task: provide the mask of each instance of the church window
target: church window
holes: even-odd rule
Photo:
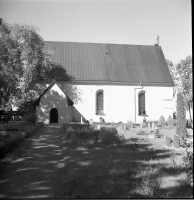
[[[96,92],[96,113],[97,115],[104,114],[104,104],[103,106],[104,102],[104,94],[103,90],[100,90]]]
[[[139,109],[139,115],[141,115],[146,114],[145,103],[145,91],[140,91],[138,95],[138,99]]]

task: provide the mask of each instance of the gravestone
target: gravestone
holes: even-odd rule
[[[171,145],[170,139],[171,141],[170,137],[166,136],[166,144],[169,148]]]
[[[148,132],[152,131],[150,129],[150,123],[148,123]]]
[[[142,129],[142,122],[140,122],[140,126]]]
[[[174,135],[174,140],[173,144],[174,148],[179,148],[179,139],[177,135]]]
[[[81,115],[81,123],[83,123],[83,119]]]
[[[90,124],[93,125],[93,119],[90,119]]]
[[[96,129],[98,130],[101,130],[101,126],[99,125],[98,124]]]
[[[155,130],[155,125],[153,121],[152,124],[152,130]]]

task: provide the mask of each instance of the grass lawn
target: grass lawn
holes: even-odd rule
[[[56,189],[63,193],[63,198],[193,198],[193,188],[186,179],[186,169],[182,161],[184,154],[184,150],[174,150],[166,147],[164,138],[151,139],[146,135],[138,135],[137,133],[143,130],[146,132],[147,128],[137,128],[125,131],[118,127],[119,134],[124,134],[126,139],[123,144],[115,145],[90,144],[85,144],[77,147],[73,147],[70,142],[64,139],[63,144],[64,144],[63,153],[64,157],[59,164],[59,174],[61,183],[61,187]],[[172,139],[175,130],[167,130],[163,129],[161,133],[168,134]],[[132,148],[131,143],[138,143],[138,148]]]

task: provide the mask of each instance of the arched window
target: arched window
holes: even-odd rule
[[[103,106],[104,102],[103,103],[104,99],[104,95],[103,90],[100,90],[96,92],[96,112],[97,116],[99,114],[104,114],[104,104]]]
[[[145,103],[145,91],[140,91],[138,95],[138,99],[139,109],[139,115],[141,115],[146,114]]]

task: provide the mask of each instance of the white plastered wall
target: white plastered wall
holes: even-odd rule
[[[50,122],[50,111],[52,108],[56,108],[58,111],[58,124],[62,124],[65,122],[71,121],[72,119],[72,107],[67,105],[67,98],[66,96],[57,85],[58,84],[54,84],[52,88],[49,90],[41,97],[39,106],[36,106],[37,123],[38,122],[42,122],[46,124],[49,124]]]
[[[148,119],[146,120],[157,121],[163,115],[166,120],[169,116],[173,117],[173,87],[145,87],[141,90],[144,90],[145,92],[145,104],[146,114],[149,116],[145,118]],[[143,117],[139,116],[138,115],[138,94],[140,90],[140,89],[137,89],[136,91],[137,99],[136,97],[137,120],[138,122],[143,121]]]
[[[69,84],[63,83],[63,89],[67,95],[68,95],[74,100],[71,93],[68,88],[72,88],[79,93],[80,100],[76,102],[74,101],[74,107],[82,114],[84,118],[88,120],[92,119],[95,122],[99,122],[101,116],[105,119],[105,122],[118,122],[123,121],[121,122],[134,121],[139,122],[143,121],[143,117],[138,116],[138,94],[141,90],[145,90],[145,98],[146,114],[149,116],[145,119],[150,120],[156,121],[161,117],[159,116],[163,115],[167,121],[168,115],[173,116],[173,87],[149,87],[147,86],[142,89],[138,89],[134,90],[136,88],[142,88],[139,86],[133,86],[99,85],[84,85],[76,84],[70,86]],[[105,115],[100,115],[96,115],[96,93],[99,89],[104,91],[104,111]],[[136,95],[136,101],[134,96],[134,95]],[[135,112],[135,107],[136,109],[136,115]]]

